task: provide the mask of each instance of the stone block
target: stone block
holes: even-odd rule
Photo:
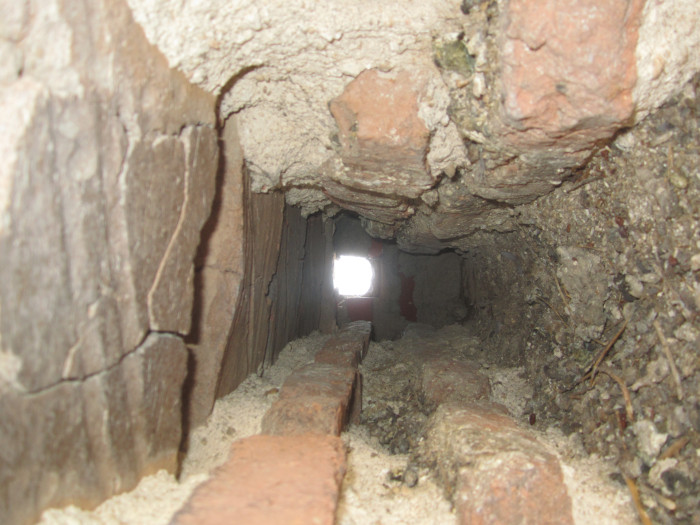
[[[455,504],[459,523],[465,524],[506,523],[573,523],[571,503],[557,458],[529,431],[518,426],[502,406],[488,402],[469,406],[456,403],[443,403],[430,418],[424,440],[418,454],[421,463],[435,467],[438,479]]]
[[[16,356],[20,365],[13,380],[19,388],[34,392],[53,385],[64,379],[78,378],[97,372],[118,361],[125,351],[119,320],[120,298],[108,292],[110,276],[102,184],[92,171],[99,146],[99,133],[90,126],[98,126],[94,107],[86,101],[62,100],[52,96],[45,87],[33,80],[22,80],[0,91],[0,115],[4,121],[15,123],[10,144],[13,150],[0,174],[3,194],[8,198],[5,206],[0,205],[0,327],[2,350]],[[68,135],[45,115],[61,114],[62,124],[73,131]],[[81,151],[68,166],[62,162],[75,150]],[[120,148],[118,134],[111,145],[111,152]],[[105,170],[110,167],[110,154],[105,152]],[[104,122],[104,131],[113,129],[111,123]]]
[[[4,523],[33,521],[45,507],[74,503],[88,507],[134,486],[140,477],[163,467],[174,469],[181,436],[181,388],[186,372],[187,353],[181,339],[151,332],[151,316],[157,327],[185,333],[191,308],[191,275],[199,228],[207,214],[216,166],[215,97],[189,84],[146,39],[125,0],[79,4],[58,0],[37,6],[32,16],[22,17],[20,37],[7,44],[23,67],[13,72],[5,67],[0,92],[0,119],[13,125],[0,127],[0,151],[6,160],[0,168],[0,400],[2,416],[0,424],[0,513]],[[149,315],[149,293],[153,291],[153,316]]]
[[[301,367],[290,374],[284,383],[279,393],[280,399],[296,398],[310,396],[321,396],[349,400],[355,384],[356,374],[355,369],[325,364],[312,363]]]
[[[478,371],[478,365],[473,363],[444,356],[429,359],[423,366],[421,380],[422,393],[429,403],[437,405],[449,401],[462,402],[467,404],[487,399],[491,392],[490,383],[487,377]]]
[[[186,387],[185,397],[187,405],[184,412],[186,429],[191,429],[203,423],[213,408],[221,365],[239,297],[244,270],[244,214],[243,203],[244,191],[242,153],[239,145],[235,119],[228,119],[223,130],[223,169],[219,169],[215,194],[211,212],[202,229],[201,241],[195,261],[194,287],[191,330],[186,339],[190,352],[192,364]]]
[[[0,283],[0,328],[4,350],[18,356],[22,364],[15,380],[31,393],[56,385],[59,381],[79,379],[111,367],[142,342],[149,328],[147,297],[179,221],[185,196],[186,149],[182,138],[194,127],[214,129],[214,97],[188,84],[182,75],[171,71],[164,58],[146,40],[123,0],[93,8],[78,8],[60,0],[40,16],[24,18],[23,37],[12,44],[23,59],[22,75],[4,80],[0,95],[0,115],[15,126],[3,129],[3,154],[7,153],[0,177]],[[191,178],[200,188],[212,181],[215,174],[199,162],[190,167]],[[186,296],[188,273],[182,270],[168,286]],[[194,253],[183,253],[170,261],[187,270]],[[47,46],[45,39],[59,30],[66,37]],[[170,304],[172,311],[182,312],[188,305]]]
[[[429,130],[418,114],[418,99],[423,86],[416,82],[416,77],[404,70],[396,74],[385,74],[375,70],[367,70],[358,75],[345,89],[341,95],[330,102],[330,110],[338,125],[342,159],[346,169],[336,170],[331,178],[351,188],[370,190],[377,193],[415,198],[435,183],[427,168],[426,158],[429,144]]]
[[[534,3],[526,0],[508,2],[502,15],[503,33],[501,44],[502,71],[501,75],[503,120],[506,126],[503,132],[507,144],[523,149],[556,147],[559,152],[581,151],[591,147],[598,141],[609,138],[617,129],[630,124],[634,109],[632,91],[637,80],[635,51],[643,1],[639,0],[567,0],[563,2],[551,0]]]
[[[123,237],[130,270],[126,277],[134,291],[136,321],[140,327],[147,328],[149,323],[149,296],[178,225],[184,207],[186,164],[184,143],[177,137],[168,136],[156,141],[142,141],[137,143],[130,157],[130,162],[124,174],[124,230],[120,233]]]
[[[124,360],[124,382],[128,411],[132,421],[130,429],[134,436],[134,454],[139,458],[141,475],[153,473],[162,468],[174,471],[177,466],[177,459],[181,438],[182,388],[187,372],[187,350],[181,338],[165,334],[151,333],[131,358]],[[123,445],[114,442],[113,446],[118,448]],[[125,410],[117,405],[116,410]]]
[[[334,397],[306,396],[298,398],[277,399],[264,416],[261,425],[262,433],[273,435],[295,435],[309,433],[327,434],[339,436],[343,429],[348,418],[349,403]]]
[[[52,388],[30,396],[10,390],[0,390],[0,447],[4,451],[0,458],[0,513],[7,524],[35,522],[44,508],[75,504],[85,508],[93,508],[113,494],[133,489],[141,476],[153,473],[163,468],[175,473],[181,436],[181,388],[186,374],[187,351],[180,337],[152,333],[139,348],[126,356],[119,365],[83,381],[63,382]]]
[[[309,524],[332,525],[335,521],[335,516],[341,483],[346,470],[346,452],[342,441],[338,437],[308,434],[297,436],[275,436],[259,435],[234,442],[229,460],[217,470],[212,478],[198,488],[184,507],[173,519],[174,525],[208,525],[237,523],[305,525]]]
[[[205,267],[196,272],[195,278],[196,288],[195,305],[196,317],[193,321],[193,338],[186,339],[193,364],[188,377],[186,397],[187,407],[185,411],[188,428],[192,429],[204,422],[212,410],[216,397],[216,390],[221,364],[226,346],[230,327],[236,311],[236,301],[240,292],[241,274],[221,271],[215,268]]]
[[[184,193],[178,197],[183,200],[176,226],[170,238],[148,294],[148,303],[150,327],[154,330],[186,334],[190,331],[194,293],[194,256],[200,241],[200,231],[209,215],[215,189],[215,181],[219,156],[217,135],[213,128],[204,126],[187,128],[182,133],[180,139],[183,143],[185,156]]]

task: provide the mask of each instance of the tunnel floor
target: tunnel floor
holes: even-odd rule
[[[426,394],[424,387],[428,358],[447,355],[451,363],[466,362],[487,378],[490,385],[489,401],[502,404],[517,425],[536,435],[547,451],[558,459],[571,502],[574,523],[633,523],[636,519],[634,507],[626,485],[614,476],[614,465],[603,458],[586,455],[576,432],[566,437],[556,426],[541,424],[530,411],[529,401],[534,393],[523,368],[503,367],[491,362],[479,341],[464,326],[454,325],[437,330],[429,326],[416,324],[408,327],[401,339],[393,341],[371,342],[368,353],[360,367],[363,378],[363,399],[360,423],[349,426],[341,436],[348,449],[348,464],[342,487],[336,519],[339,524],[457,524],[454,488],[440,471],[441,457],[426,453],[426,428],[436,408],[435,395],[468,389],[464,384],[454,384],[449,372],[437,373],[438,393]],[[277,397],[282,383],[293,370],[311,361],[328,337],[317,333],[288,344],[275,364],[260,377],[252,375],[234,392],[218,401],[207,423],[193,432],[178,480],[164,471],[145,478],[135,490],[110,499],[93,511],[84,511],[75,507],[45,511],[41,524],[69,524],[168,523],[198,485],[208,478],[209,473],[226,461],[232,442],[259,433],[262,417]]]

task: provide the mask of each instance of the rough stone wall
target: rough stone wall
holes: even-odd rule
[[[433,1],[400,3],[336,0],[319,4],[304,0],[253,2],[245,0],[205,3],[185,0],[176,7],[164,0],[129,0],[138,20],[172,63],[200,85],[222,96],[222,112],[238,114],[244,124],[241,137],[256,192],[284,188],[288,202],[301,204],[305,211],[348,209],[364,216],[366,229],[375,237],[397,238],[403,249],[428,253],[465,245],[465,239],[480,230],[513,231],[515,224],[506,206],[527,203],[554,190],[618,131],[636,123],[681,87],[700,67],[700,6],[695,0],[580,0],[529,2],[525,0]]]
[[[210,216],[205,224],[195,263],[195,302],[193,311],[192,329],[186,340],[190,354],[189,373],[185,389],[185,398],[188,404],[184,413],[186,429],[194,428],[203,422],[212,410],[216,395],[216,386],[232,320],[235,312],[245,268],[244,249],[245,234],[244,225],[245,204],[243,158],[238,139],[238,132],[235,118],[226,121],[222,129],[221,142],[223,153],[217,177],[217,189]]]
[[[700,482],[700,329],[700,91],[700,76],[696,76],[681,93],[594,157],[578,181],[518,211],[520,221],[534,249],[549,247],[548,267],[539,280],[540,288],[548,304],[540,316],[540,328],[532,339],[526,375],[535,378],[536,403],[531,409],[544,417],[558,420],[559,425],[582,441],[588,452],[611,458],[624,476],[637,482],[645,510],[653,523],[694,523],[700,511],[697,487]],[[624,330],[597,367],[597,380],[578,383],[606,346],[624,326]]]
[[[624,485],[623,476],[635,482],[644,508],[654,523],[692,523],[700,510],[698,495],[700,434],[700,373],[698,315],[700,311],[700,138],[700,76],[696,76],[677,96],[599,152],[573,180],[564,182],[561,188],[535,202],[515,208],[516,231],[504,234],[478,234],[464,247],[464,287],[471,307],[470,332],[479,338],[482,352],[497,361],[522,366],[523,377],[534,386],[534,398],[523,407],[522,418],[530,416],[542,427],[559,426],[573,442],[580,441],[589,453],[605,457],[620,470],[618,481]]]
[[[551,280],[546,265],[551,254],[544,250],[535,252],[532,245],[521,231],[510,233],[493,234],[479,237],[468,251],[463,252],[462,273],[462,287],[468,313],[468,325],[488,346],[490,356],[509,365],[519,365],[528,359],[529,342],[537,324],[547,309],[546,302],[551,299],[542,297],[543,290],[550,290]]]
[[[250,373],[263,371],[263,367],[273,362],[286,343],[317,328],[331,331],[335,325],[326,312],[334,308],[331,275],[327,270],[318,270],[331,266],[332,254],[328,249],[332,236],[332,224],[318,215],[304,220],[299,209],[286,204],[282,193],[260,194],[251,192],[246,180],[244,251],[245,268],[232,324],[230,328],[217,388],[217,395],[221,396],[233,391]]]
[[[3,160],[0,170],[0,448],[0,512],[4,523],[25,523],[35,519],[42,508],[76,502],[89,508],[110,495],[132,488],[141,476],[160,468],[175,469],[180,438],[181,386],[186,374],[187,352],[181,336],[189,332],[194,272],[192,262],[213,197],[218,150],[214,121],[214,98],[169,69],[165,58],[148,43],[125,2],[117,0],[78,3],[65,0],[1,2],[0,47],[0,150]]]
[[[426,101],[420,101],[426,128],[432,133],[430,165],[435,167],[433,175],[424,164],[419,181],[423,185],[454,159],[464,159],[458,134],[446,117],[448,98],[429,52],[432,32],[459,32],[457,21],[461,16],[458,0],[405,3],[336,0],[327,2],[268,0],[261,2],[246,0],[201,3],[187,0],[178,4],[160,0],[131,0],[130,5],[152,41],[164,51],[172,66],[181,69],[194,83],[222,96],[222,114],[236,113],[241,118],[241,139],[255,190],[292,189],[287,195],[288,201],[303,203],[308,212],[330,204],[317,179],[318,167],[338,157],[333,137],[338,130],[328,107],[329,101],[342,93],[346,85],[365,70],[375,68],[387,72],[400,65],[405,69],[426,68]],[[329,165],[335,175],[342,176],[342,172]]]

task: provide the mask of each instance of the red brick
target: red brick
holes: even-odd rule
[[[368,347],[372,329],[372,324],[368,321],[354,321],[343,326],[339,335],[344,338],[347,337],[362,341],[363,345],[363,358],[366,353]]]
[[[358,364],[365,356],[367,352],[371,330],[371,323],[367,321],[355,321],[344,326],[341,331],[329,339],[315,357],[315,362],[345,366],[356,368]]]
[[[500,405],[490,403],[468,406],[455,403],[447,403],[440,406],[431,417],[423,446],[420,453],[420,461],[436,467],[438,479],[451,496],[457,510],[458,522],[464,524],[511,523],[515,524],[534,523],[573,524],[570,499],[566,489],[558,460],[529,430],[519,427]]]
[[[564,484],[560,467],[556,457],[549,455],[534,457],[517,451],[479,459],[476,468],[461,471],[458,482],[455,503],[459,523],[472,525],[493,524],[562,524],[573,523],[571,515],[571,504]]]
[[[317,352],[314,361],[321,364],[328,364],[343,367],[355,369],[358,365],[362,351],[361,344],[356,342],[344,343],[339,343],[332,338],[322,349]]]
[[[370,321],[356,321],[346,324],[335,337],[335,340],[340,343],[348,343],[352,342],[361,345],[360,356],[360,361],[365,357],[368,349],[372,326]]]
[[[340,399],[331,397],[308,397],[277,399],[262,419],[262,433],[276,435],[295,435],[307,433],[315,433],[335,435],[339,436],[348,418],[348,403]]]
[[[359,371],[356,376],[356,380],[351,407],[350,406],[349,422],[355,424],[360,424],[360,421],[362,406],[363,378],[362,374]]]
[[[487,399],[491,392],[489,380],[485,375],[479,372],[478,366],[470,362],[456,359],[445,356],[430,359],[424,364],[422,374],[422,392],[428,402],[438,404],[449,401],[461,401],[467,403],[472,403],[476,401]]]
[[[313,363],[295,370],[287,379],[283,385],[278,399],[263,417],[262,431],[269,434],[288,435],[310,432],[339,435],[349,420],[357,420],[361,406],[361,384],[359,372],[355,368],[337,366],[326,364]]]
[[[388,74],[373,70],[366,70],[356,77],[346,88],[342,94],[330,102],[330,109],[338,125],[342,159],[347,169],[332,173],[332,178],[349,187],[368,190],[377,193],[415,198],[435,183],[428,171],[426,161],[429,142],[429,131],[418,113],[418,101],[420,92],[424,89],[424,82],[420,81],[417,75],[404,71]]]
[[[305,525],[309,524],[330,525],[334,522],[340,487],[346,468],[346,452],[342,441],[338,437],[315,435],[289,436],[272,436],[258,435],[238,441],[233,444],[229,460],[215,472],[212,478],[199,487],[172,521],[177,525],[229,525],[234,523],[264,525]]]
[[[342,367],[326,364],[313,363],[304,366],[296,370],[287,378],[280,391],[280,398],[319,397],[328,397],[348,400],[351,396],[356,377],[356,371],[352,368]]]
[[[643,0],[512,0],[507,3],[503,16],[504,29],[501,44],[502,70],[501,79],[506,141],[522,149],[556,147],[561,150],[578,151],[592,147],[596,141],[610,137],[620,127],[628,125],[634,110],[632,91],[637,80],[635,52]]]

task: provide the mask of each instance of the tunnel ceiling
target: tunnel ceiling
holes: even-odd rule
[[[198,2],[185,0],[179,6],[167,0],[128,0],[135,16],[149,38],[192,82],[219,96],[220,119],[237,116],[246,163],[255,192],[285,190],[288,203],[300,206],[306,215],[321,210],[332,214],[343,208],[359,213],[368,232],[376,237],[397,238],[403,249],[430,253],[448,247],[466,248],[478,232],[513,230],[517,208],[558,187],[619,132],[639,121],[685,83],[700,67],[700,34],[692,25],[700,16],[700,5],[694,0],[659,2],[593,0],[535,3],[525,0],[388,2],[338,0],[320,3],[304,0]]]

